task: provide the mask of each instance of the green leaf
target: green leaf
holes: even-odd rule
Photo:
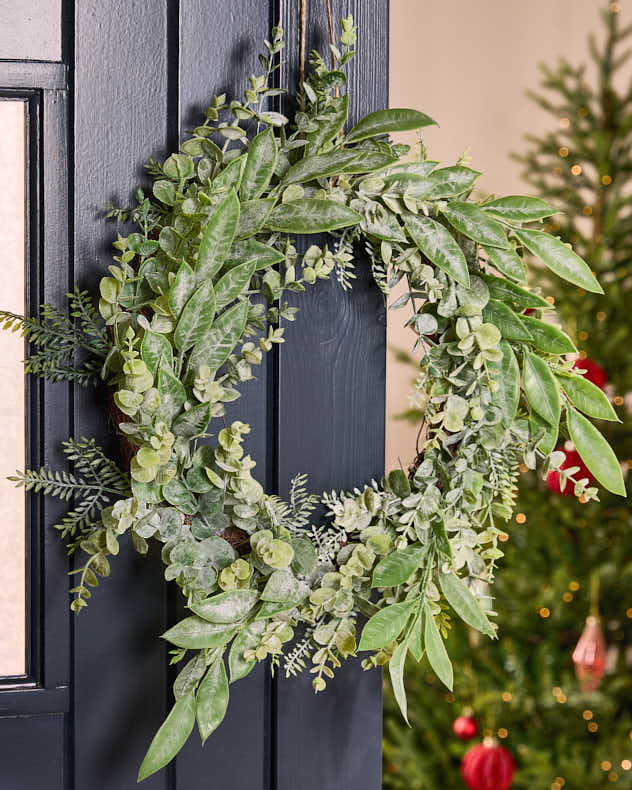
[[[288,169],[282,181],[283,186],[295,183],[305,183],[318,178],[338,175],[343,167],[353,165],[361,159],[363,154],[363,150],[339,149],[333,151],[308,157],[300,160]],[[358,172],[365,172],[361,167]],[[345,172],[354,172],[352,169]]]
[[[348,103],[349,99],[347,93],[341,97],[332,100],[328,107],[323,111],[322,116],[317,119],[317,129],[307,134],[308,145],[306,147],[306,153],[309,154],[317,153],[324,145],[334,139],[343,128],[347,118],[348,110]]]
[[[619,419],[609,400],[603,391],[590,381],[582,376],[572,375],[557,375],[557,379],[570,402],[578,409],[593,418],[619,422]]]
[[[268,128],[253,138],[249,145],[247,158],[240,186],[240,195],[242,200],[246,201],[260,197],[268,186],[275,170],[278,153],[277,145],[273,129]]]
[[[188,361],[188,377],[196,376],[201,365],[207,365],[214,373],[226,360],[243,334],[248,315],[249,301],[241,301],[220,315],[202,340],[194,346]]]
[[[481,244],[499,248],[509,249],[510,245],[502,225],[487,215],[476,204],[460,201],[453,201],[442,209],[442,213],[453,227],[466,236]]]
[[[513,248],[505,249],[484,246],[484,249],[491,264],[500,272],[506,276],[519,282],[526,282],[527,273],[527,269],[524,263]]]
[[[270,602],[263,602],[256,615],[255,621],[262,621],[269,618],[274,617],[279,614],[295,607],[300,601]]]
[[[431,521],[431,525],[435,539],[435,544],[437,548],[443,555],[451,560],[453,559],[452,551],[443,520],[440,518],[436,518]]]
[[[256,660],[246,661],[243,656],[244,652],[247,650],[255,649],[259,644],[266,625],[263,620],[256,620],[251,623],[237,635],[231,645],[228,662],[230,674],[230,682],[233,683],[249,674],[256,664]]]
[[[513,232],[519,240],[532,254],[541,259],[544,264],[559,277],[572,283],[590,292],[603,294],[603,290],[588,266],[571,248],[558,239],[544,232],[539,231],[513,228]]]
[[[292,546],[294,550],[294,557],[292,563],[292,569],[298,574],[304,576],[308,576],[315,570],[318,561],[315,547],[309,539],[299,537],[292,539]]]
[[[188,410],[181,413],[175,420],[172,427],[172,431],[175,436],[183,437],[189,439],[204,433],[211,419],[210,403],[201,403]]]
[[[177,700],[166,719],[156,734],[144,758],[139,770],[138,781],[142,781],[162,768],[171,761],[185,744],[193,728],[195,721],[195,703],[194,692],[192,691],[178,700]]]
[[[420,546],[411,545],[402,550],[394,551],[382,558],[374,568],[371,587],[395,587],[405,582],[419,568],[421,560],[426,550]]]
[[[163,356],[159,369],[157,379],[157,388],[160,395],[160,403],[158,415],[170,424],[178,414],[187,399],[185,388],[181,382],[167,365]]]
[[[470,282],[466,259],[461,249],[455,239],[445,227],[431,218],[411,215],[407,215],[405,219],[406,228],[413,241],[429,260],[466,288],[470,288]]]
[[[201,340],[205,335],[213,323],[216,306],[216,297],[212,282],[208,279],[193,293],[183,310],[174,332],[174,342],[179,351],[184,352]]]
[[[483,321],[492,323],[500,330],[502,337],[508,340],[519,341],[529,341],[533,340],[532,336],[528,328],[514,312],[504,302],[497,300],[491,299],[483,310]]]
[[[418,196],[423,199],[437,200],[444,198],[456,197],[470,190],[481,173],[469,168],[457,165],[433,170],[428,178],[428,186],[420,189]]]
[[[418,600],[411,600],[393,604],[382,609],[372,616],[364,626],[358,650],[377,650],[389,644],[397,638],[404,628],[411,614],[418,605]]]
[[[221,655],[209,668],[198,689],[196,703],[196,714],[199,732],[203,744],[224,719],[227,710],[229,699],[229,691],[227,675],[223,659]]]
[[[527,196],[507,196],[492,201],[482,206],[483,210],[505,220],[519,222],[531,222],[551,216],[559,212],[551,206],[541,199]]]
[[[198,281],[211,280],[221,267],[228,254],[235,236],[240,219],[240,204],[234,187],[218,207],[203,230],[195,270]]]
[[[389,487],[395,495],[403,499],[409,496],[411,492],[410,483],[405,473],[400,468],[389,472],[388,479]]]
[[[168,293],[168,298],[169,308],[173,316],[177,319],[185,305],[193,294],[198,284],[196,276],[190,266],[184,261],[179,268],[174,281]]]
[[[532,412],[529,418],[530,430],[530,434],[534,437],[541,433],[543,434],[536,446],[546,457],[556,448],[559,432],[559,424],[554,426],[549,424],[536,413]]]
[[[173,363],[173,347],[165,335],[146,330],[141,345],[141,357],[154,377],[156,376],[161,358],[164,358],[166,367],[171,370]]]
[[[159,237],[159,244],[161,249],[171,258],[176,260],[184,258],[187,254],[188,250],[188,245],[186,241],[174,228],[168,226],[162,228]]]
[[[299,583],[290,570],[275,570],[270,576],[261,595],[263,601],[276,603],[297,602],[305,595]]]
[[[346,165],[341,165],[340,174],[353,174],[372,173],[397,162],[398,158],[390,155],[381,151],[372,150],[368,150],[361,148],[353,149],[359,157]]]
[[[162,490],[164,498],[172,505],[188,515],[193,515],[197,510],[197,501],[188,488],[180,478],[175,477],[164,485]]]
[[[244,168],[247,158],[246,154],[243,154],[226,166],[213,180],[212,186],[214,190],[227,192],[233,188],[237,192],[239,188]]]
[[[406,722],[410,727],[407,714],[407,703],[403,677],[405,661],[408,651],[408,645],[406,639],[394,651],[389,662],[389,671],[393,692],[403,717]]]
[[[213,623],[225,624],[236,623],[244,618],[254,607],[259,597],[258,591],[253,589],[235,589],[215,595],[195,604],[190,607],[193,612],[207,621]]]
[[[543,298],[520,287],[514,283],[501,277],[494,276],[483,274],[479,274],[488,286],[490,297],[496,299],[503,301],[518,308],[527,309],[544,309],[548,310],[552,309],[552,305]]]
[[[362,220],[362,216],[341,203],[329,200],[300,199],[276,206],[268,217],[266,225],[269,229],[286,233],[309,234],[326,232],[340,228],[356,225]]]
[[[453,687],[453,669],[443,641],[437,627],[433,616],[428,605],[424,605],[424,641],[426,653],[431,667],[437,676],[451,692]]]
[[[410,652],[418,663],[420,662],[424,654],[423,637],[423,615],[421,611],[414,621],[410,629],[410,633],[408,639],[407,639]]]
[[[173,205],[176,197],[176,186],[173,182],[165,180],[159,180],[154,183],[152,192],[156,198],[167,205]]]
[[[546,362],[539,357],[525,350],[523,364],[523,385],[526,397],[532,409],[537,413],[548,423],[555,426],[559,423],[561,408],[559,389],[555,379]]]
[[[588,419],[572,408],[567,408],[567,423],[570,437],[582,459],[591,473],[606,489],[615,494],[626,496],[626,492],[620,465],[614,452],[606,440]]]
[[[395,164],[387,166],[374,175],[384,178],[393,174],[412,174],[420,176],[427,176],[434,170],[439,163],[431,160],[425,160],[417,162],[399,162]]]
[[[396,132],[414,130],[430,125],[437,125],[435,121],[423,113],[410,109],[388,109],[374,112],[369,114],[353,127],[346,137],[347,142],[356,142],[377,136]]]
[[[241,240],[234,243],[224,264],[223,269],[233,268],[243,263],[254,260],[256,269],[263,269],[274,265],[284,259],[285,255],[272,247],[250,238],[245,240]]]
[[[275,198],[267,198],[248,201],[241,204],[241,212],[239,224],[237,231],[237,239],[245,239],[254,235],[259,232],[264,225],[275,203]]]
[[[256,268],[256,261],[253,260],[239,265],[231,269],[222,276],[216,284],[215,288],[216,308],[218,312],[223,309],[241,295],[243,291],[247,289],[249,285]]]
[[[531,335],[531,343],[539,350],[549,354],[561,355],[578,351],[570,338],[563,332],[552,325],[530,316],[521,316],[520,320],[527,329]]]
[[[439,573],[440,586],[444,596],[457,615],[467,624],[473,628],[490,637],[495,639],[495,632],[477,600],[462,579],[453,572],[449,573]]]
[[[237,628],[221,624],[210,623],[197,616],[191,616],[182,620],[162,635],[163,639],[179,647],[190,649],[197,649],[221,647],[229,641],[237,632]]]
[[[509,427],[513,422],[517,413],[520,396],[520,372],[518,363],[510,344],[502,340],[499,347],[503,354],[503,359],[499,362],[488,361],[488,367],[492,370],[498,370],[498,375],[494,377],[500,388],[492,395],[492,404],[500,408],[505,426]]]

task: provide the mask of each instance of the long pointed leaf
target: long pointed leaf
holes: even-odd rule
[[[195,721],[195,705],[194,690],[177,700],[165,721],[156,734],[140,767],[137,781],[142,781],[162,768],[171,761],[185,744],[193,728]]]
[[[626,492],[620,464],[614,452],[606,440],[588,419],[572,408],[567,408],[567,423],[570,436],[580,456],[589,470],[604,487],[615,494],[626,496]]]
[[[227,256],[236,233],[240,215],[240,203],[234,188],[233,188],[219,206],[203,230],[198,254],[198,258],[195,270],[198,281],[209,280],[218,272]]]
[[[446,228],[438,222],[427,217],[408,215],[405,220],[406,228],[413,241],[429,260],[466,288],[470,288],[470,282],[466,259],[461,249],[454,238]]]

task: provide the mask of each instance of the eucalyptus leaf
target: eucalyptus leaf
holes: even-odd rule
[[[626,496],[626,492],[620,464],[613,450],[601,434],[588,419],[572,408],[567,408],[567,424],[570,437],[583,461],[596,480],[612,493],[622,496]]]
[[[272,128],[268,128],[254,137],[250,143],[240,186],[240,196],[243,202],[260,197],[268,186],[275,170],[278,152],[275,136]]]
[[[415,130],[430,125],[436,125],[435,121],[423,113],[409,109],[388,109],[375,111],[366,116],[352,128],[346,137],[347,142],[358,142],[379,135],[389,134],[397,132]]]
[[[487,215],[476,204],[459,201],[452,201],[442,209],[442,213],[454,228],[468,237],[481,244],[493,247],[498,247],[506,249],[511,248],[501,224]]]
[[[540,415],[549,425],[555,425],[559,423],[561,407],[559,389],[554,376],[546,362],[534,354],[525,350],[523,361],[523,385],[526,397],[532,409]]]
[[[224,719],[229,701],[229,692],[227,675],[223,659],[220,657],[210,666],[198,689],[196,701],[196,716],[201,739],[203,744]]]
[[[279,205],[271,212],[266,222],[266,226],[272,230],[289,233],[304,234],[309,234],[325,232],[358,224],[362,219],[361,215],[340,203],[330,200],[300,199],[291,202]]]
[[[470,286],[469,274],[465,257],[461,249],[454,238],[446,228],[437,221],[427,217],[407,215],[405,219],[406,228],[413,241],[429,260],[466,288]]]
[[[519,240],[530,252],[541,260],[552,271],[558,276],[590,292],[603,294],[603,290],[588,266],[570,247],[558,239],[546,233],[539,231],[513,228],[513,232]]]
[[[184,745],[192,731],[195,721],[195,701],[194,692],[192,691],[175,702],[174,706],[153,739],[140,767],[137,781],[142,781],[158,771],[170,762]]]

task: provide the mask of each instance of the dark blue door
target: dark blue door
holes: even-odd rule
[[[127,203],[149,154],[163,156],[176,147],[180,131],[194,126],[214,92],[240,95],[270,28],[280,20],[288,43],[283,78],[293,88],[299,62],[299,0],[21,0],[0,0],[0,98],[24,101],[27,121],[27,204],[26,309],[34,311],[43,300],[60,301],[72,282],[92,288],[108,265],[114,228],[103,221],[103,205]],[[122,554],[80,618],[68,617],[67,562],[60,540],[48,527],[57,515],[53,505],[34,496],[27,502],[27,658],[24,672],[0,678],[0,790],[129,790],[136,786],[137,766],[170,705],[170,676],[165,645],[157,638],[177,613],[178,601],[164,585],[160,557],[139,558],[132,550]],[[381,475],[383,464],[385,321],[382,297],[362,273],[350,295],[331,282],[300,296],[298,320],[286,330],[288,339],[241,400],[239,415],[253,426],[248,450],[257,462],[257,476],[267,489],[284,494],[294,473],[308,472],[313,490],[348,487]],[[193,736],[175,763],[145,783],[150,790],[316,790],[377,790],[381,783],[381,676],[352,661],[317,699],[308,677],[272,679],[263,666],[233,688],[228,718],[202,749]],[[101,436],[115,453],[98,396],[77,386],[28,384],[27,463],[60,463],[58,445],[68,435]],[[388,77],[388,0],[333,1],[336,17],[352,12],[360,28],[359,50],[351,71],[352,119],[386,105]],[[328,50],[326,0],[311,0],[308,4],[307,46]]]

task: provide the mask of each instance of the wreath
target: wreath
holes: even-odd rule
[[[197,722],[203,742],[221,722],[228,706],[229,687],[265,659],[291,676],[309,667],[315,692],[323,690],[342,660],[365,651],[364,669],[388,665],[397,702],[406,717],[403,671],[408,653],[418,662],[424,653],[437,676],[451,689],[453,670],[444,643],[452,615],[493,638],[492,601],[487,588],[502,552],[498,544],[513,510],[519,467],[559,469],[565,454],[553,451],[560,431],[571,439],[590,472],[606,489],[625,496],[622,472],[613,451],[587,418],[618,419],[603,392],[572,369],[575,344],[554,322],[552,303],[526,286],[528,252],[555,274],[588,291],[603,292],[585,262],[557,238],[527,226],[557,212],[541,199],[517,196],[473,200],[471,194],[479,173],[460,163],[445,168],[427,158],[421,140],[408,160],[409,147],[390,143],[389,133],[422,128],[435,122],[420,112],[403,108],[372,112],[345,133],[348,104],[344,66],[353,55],[356,32],[352,17],[344,19],[332,70],[313,52],[310,76],[302,81],[294,121],[264,108],[267,97],[280,94],[272,85],[283,45],[282,30],[276,27],[261,59],[265,73],[251,77],[242,102],[215,95],[204,120],[174,155],[146,166],[154,180],[151,195],[139,188],[133,209],[110,208],[108,216],[135,223],[135,232],[116,238],[114,263],[101,281],[98,313],[88,292],[74,288],[67,313],[45,304],[38,319],[1,312],[5,327],[21,330],[31,343],[25,371],[56,381],[105,382],[125,461],[121,468],[90,439],[70,439],[63,445],[74,472],[42,470],[17,473],[16,484],[73,502],[58,526],[71,554],[83,553],[71,608],[80,613],[126,537],[142,555],[152,539],[161,543],[166,578],[180,586],[190,613],[162,636],[173,648],[172,663],[184,662],[174,684],[175,704],[151,744],[140,769],[139,781],[165,766],[181,748]],[[288,502],[264,491],[243,446],[250,427],[239,420],[222,426],[221,419],[266,353],[285,340],[283,323],[294,320],[296,311],[282,297],[335,275],[343,289],[353,284],[354,245],[362,245],[376,283],[384,293],[404,278],[408,289],[391,307],[408,307],[420,363],[416,390],[425,410],[414,464],[352,490],[311,495],[304,474],[293,478]],[[573,466],[559,471],[562,486],[570,485],[583,502],[598,496]],[[294,236],[331,233],[334,243],[298,251]],[[325,507],[324,523],[312,524],[314,509]]]

